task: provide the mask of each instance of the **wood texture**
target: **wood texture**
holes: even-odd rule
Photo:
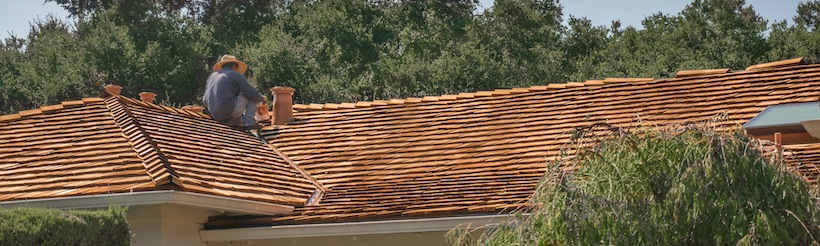
[[[367,102],[352,103],[353,108],[322,105],[297,106],[296,121],[286,126],[265,128],[268,140],[329,190],[317,206],[301,207],[289,215],[269,217],[215,217],[207,224],[210,228],[264,225],[360,221],[395,218],[450,216],[461,214],[492,214],[531,206],[531,196],[550,159],[567,144],[574,129],[604,121],[618,127],[661,126],[691,122],[707,122],[719,130],[737,129],[769,105],[817,101],[820,94],[820,65],[794,65],[763,70],[711,73],[685,77],[652,80],[623,78],[488,92],[464,93],[454,96],[426,97],[419,100],[390,100],[396,103],[377,106]],[[820,144],[795,146],[793,155],[801,158],[789,158],[789,167],[813,181],[819,173]]]
[[[167,107],[114,95],[106,94],[107,98],[87,98],[23,112],[4,119],[0,124],[0,201],[118,193],[163,189],[175,189],[193,192],[297,206],[304,206],[318,187],[296,167],[288,163],[253,136],[220,124],[201,113]]]

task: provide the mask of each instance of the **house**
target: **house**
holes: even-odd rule
[[[273,124],[261,130],[267,144],[252,135],[218,124],[199,110],[172,108],[122,96],[115,86],[97,96],[0,117],[0,206],[41,206],[59,208],[94,208],[117,204],[130,205],[128,219],[138,245],[446,245],[444,233],[459,225],[479,226],[496,224],[510,217],[512,212],[530,206],[530,198],[550,159],[568,142],[574,129],[602,122],[621,127],[652,126],[709,121],[718,129],[734,129],[749,121],[768,106],[819,101],[820,64],[805,64],[801,58],[755,65],[739,72],[726,69],[680,71],[675,78],[617,78],[442,96],[337,104],[291,105],[292,88],[274,87]],[[804,141],[786,146],[796,158],[790,158],[789,167],[814,183],[820,173],[820,145]]]

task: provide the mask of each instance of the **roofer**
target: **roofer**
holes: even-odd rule
[[[239,60],[234,56],[230,55],[223,55],[213,67],[213,73],[208,77],[205,92],[203,98],[203,102],[210,113],[213,119],[235,128],[244,130],[251,129],[258,129],[259,126],[254,118],[258,103],[263,102],[267,99],[250,85],[243,75],[247,69],[247,64]]]

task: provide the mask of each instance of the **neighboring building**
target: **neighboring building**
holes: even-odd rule
[[[134,245],[446,245],[444,233],[459,225],[480,226],[502,222],[513,212],[531,206],[530,198],[549,161],[570,141],[572,130],[602,122],[618,127],[656,126],[709,121],[720,131],[739,127],[770,105],[819,101],[820,91],[820,65],[804,65],[801,58],[757,65],[743,71],[717,70],[680,71],[675,78],[659,79],[619,78],[432,97],[340,104],[290,105],[291,90],[277,90],[272,120],[289,122],[262,129],[268,145],[251,135],[220,124],[194,109],[175,109],[121,96],[115,89],[94,97],[0,117],[0,206],[43,206],[59,208],[82,208],[105,207],[112,203],[130,205],[128,219],[135,236]],[[814,182],[820,172],[820,144],[792,141],[789,167]]]

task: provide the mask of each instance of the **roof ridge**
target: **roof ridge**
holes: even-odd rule
[[[705,76],[723,74],[730,73],[731,69],[727,68],[723,68],[721,69],[704,69],[684,70],[680,70],[675,74],[675,78],[693,77],[698,76]]]
[[[15,114],[11,114],[5,115],[0,116],[0,122],[15,120],[31,116],[44,114],[51,111],[67,108],[71,108],[75,107],[84,106],[90,103],[98,102],[102,102],[104,100],[99,97],[87,97],[80,100],[63,101],[59,104],[49,105],[40,107],[35,109],[19,111]]]
[[[143,107],[148,108],[170,112],[191,117],[202,118],[207,119],[211,119],[211,117],[204,113],[185,109],[166,106],[153,103],[145,102],[141,100],[126,97],[118,95],[124,103]]]
[[[425,96],[420,98],[412,97],[401,99],[375,100],[373,101],[358,101],[354,103],[330,103],[318,104],[314,103],[308,104],[293,104],[293,109],[298,110],[309,111],[362,108],[375,106],[398,105],[421,103],[426,102],[451,101],[469,98],[499,96],[532,92],[552,90],[558,90],[577,87],[600,86],[608,84],[619,83],[642,82],[655,80],[655,78],[607,78],[603,80],[589,80],[582,82],[551,83],[545,86],[516,87],[508,89],[498,89],[490,91],[480,91],[469,93],[449,94],[445,94],[438,96]]]
[[[159,149],[154,140],[145,131],[133,116],[128,108],[123,105],[126,98],[121,95],[110,95],[104,100],[106,106],[110,111],[115,122],[122,131],[123,135],[128,141],[142,161],[148,175],[157,186],[172,183],[181,187],[182,183],[179,176],[171,166],[169,161]]]
[[[362,108],[376,106],[397,105],[426,102],[447,101],[469,98],[517,94],[535,91],[556,90],[586,86],[597,86],[614,83],[624,83],[643,82],[660,80],[655,78],[606,78],[602,80],[588,80],[581,82],[550,83],[545,86],[536,86],[505,89],[498,89],[491,91],[479,91],[471,93],[447,94],[436,96],[427,96],[420,98],[411,97],[403,99],[396,99],[365,101],[360,101],[353,103],[330,103],[318,104],[314,103],[308,104],[293,104],[293,109],[303,111],[312,111],[342,109]],[[736,72],[753,71],[780,68],[795,66],[804,64],[804,57],[764,63],[749,66],[746,70],[741,70]],[[671,78],[686,78],[698,76],[707,76],[735,73],[728,68],[720,69],[680,70]]]

